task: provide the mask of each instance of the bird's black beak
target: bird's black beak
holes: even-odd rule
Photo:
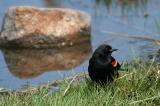
[[[111,53],[118,50],[119,49],[111,49],[110,51]]]

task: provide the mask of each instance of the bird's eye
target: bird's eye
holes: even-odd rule
[[[108,50],[111,52],[112,52],[112,49]]]

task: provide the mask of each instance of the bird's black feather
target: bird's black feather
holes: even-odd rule
[[[109,82],[113,81],[115,76],[116,78],[118,75],[118,70],[120,67],[120,65],[117,61],[117,64],[115,68],[112,64],[113,63],[111,62],[116,60],[111,56],[112,52],[112,47],[108,45],[102,44],[104,45],[99,46],[95,51],[89,61],[89,64],[88,69],[89,75],[91,79],[92,80],[98,83],[103,84],[107,84]]]

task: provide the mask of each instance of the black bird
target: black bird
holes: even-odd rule
[[[111,56],[112,52],[113,52],[119,49],[111,49],[113,48],[109,45],[103,44],[99,46],[95,51],[89,61],[89,64],[88,69],[89,75],[92,81],[93,81],[100,84],[105,85],[114,80],[115,77],[118,77],[118,70],[120,67],[120,65],[116,59],[115,59]]]

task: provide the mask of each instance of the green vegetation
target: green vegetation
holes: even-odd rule
[[[48,92],[51,90],[48,88],[40,87],[37,92],[33,92],[32,90],[27,93],[11,93],[5,96],[1,96],[0,99],[0,106],[119,106],[133,106],[147,106],[160,105],[160,65],[156,63],[151,62],[149,63],[142,63],[137,59],[135,64],[129,63],[131,64],[125,64],[123,67],[128,70],[125,74],[122,75],[112,83],[104,88],[94,84],[89,81],[87,77],[81,80],[76,80],[75,82],[75,77],[70,81],[64,81],[64,83],[59,85],[60,89],[54,92]]]

